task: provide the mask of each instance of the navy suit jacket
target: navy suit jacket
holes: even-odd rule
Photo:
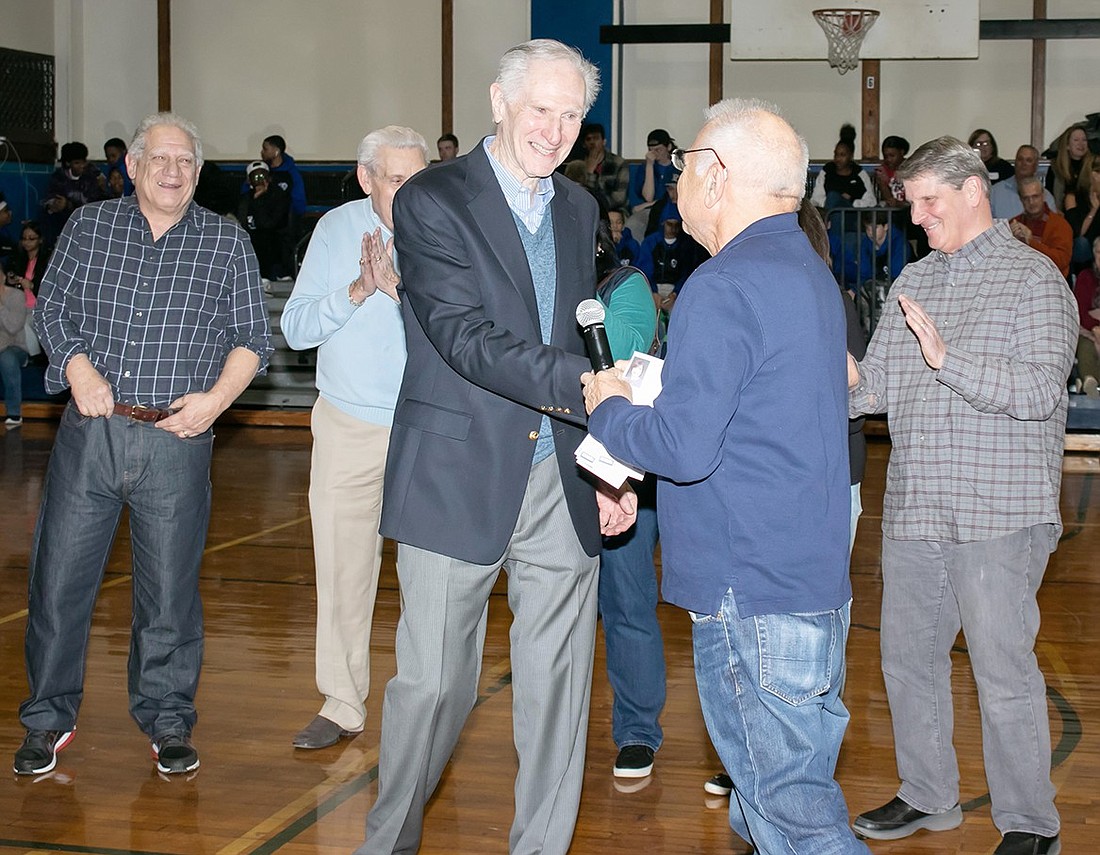
[[[467,155],[418,173],[399,190],[394,201],[395,236],[402,277],[400,289],[408,357],[393,424],[386,470],[381,533],[402,543],[482,565],[502,557],[520,512],[542,415],[552,416],[557,461],[574,527],[587,554],[595,556],[600,548],[599,523],[593,488],[577,467],[572,454],[586,432],[580,374],[589,368],[574,312],[579,301],[594,296],[597,205],[585,189],[554,175],[555,194],[550,207],[556,242],[557,287],[551,345],[542,344],[532,276],[517,226],[481,144]]]

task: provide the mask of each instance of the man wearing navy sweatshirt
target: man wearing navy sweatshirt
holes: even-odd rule
[[[317,348],[317,382],[319,397],[310,418],[314,440],[309,498],[313,530],[317,589],[316,684],[325,701],[319,713],[292,741],[297,749],[321,749],[363,730],[369,686],[369,641],[383,542],[378,532],[389,436],[406,358],[405,339],[397,289],[399,274],[393,250],[392,200],[399,186],[429,163],[424,137],[407,127],[389,126],[369,133],[359,144],[357,176],[369,198],[348,203],[322,216],[314,232],[298,278],[282,314],[281,327],[289,345],[296,349]]]
[[[848,575],[849,493],[844,312],[828,269],[812,249],[797,220],[808,156],[805,143],[771,106],[758,101],[730,100],[713,105],[693,146],[672,156],[680,169],[679,205],[686,230],[713,255],[685,283],[671,319],[662,391],[652,407],[634,407],[618,369],[583,376],[590,431],[617,458],[657,474],[665,599],[691,612],[697,685],[708,732],[735,786],[729,815],[732,828],[762,853],[867,853],[848,826],[848,810],[833,773],[848,715],[841,700],[851,593]]]

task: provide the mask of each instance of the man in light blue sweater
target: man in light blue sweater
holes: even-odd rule
[[[317,400],[310,419],[314,439],[309,497],[313,531],[317,589],[316,684],[325,701],[319,713],[292,741],[297,749],[324,749],[363,730],[369,683],[369,640],[383,541],[378,532],[389,435],[406,357],[405,337],[399,307],[397,261],[393,251],[392,200],[399,186],[429,163],[425,138],[407,127],[389,126],[369,133],[359,144],[357,177],[369,198],[344,204],[321,218],[313,234],[299,276],[282,314],[281,327],[289,345],[296,349],[317,348]]]

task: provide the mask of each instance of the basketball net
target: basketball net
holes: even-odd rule
[[[817,9],[812,13],[826,35],[828,42],[828,60],[831,67],[837,68],[842,75],[858,66],[860,47],[865,36],[874,24],[880,14],[878,10],[864,9]]]

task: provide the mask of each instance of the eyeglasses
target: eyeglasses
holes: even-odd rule
[[[978,140],[974,142],[974,147],[979,147],[983,148],[992,146],[992,140]]]
[[[715,149],[708,147],[692,149],[687,150],[680,148],[673,150],[671,154],[671,160],[676,169],[680,170],[681,172],[685,170],[685,155],[693,153],[708,151],[714,154],[721,168],[726,170],[726,167]]]

